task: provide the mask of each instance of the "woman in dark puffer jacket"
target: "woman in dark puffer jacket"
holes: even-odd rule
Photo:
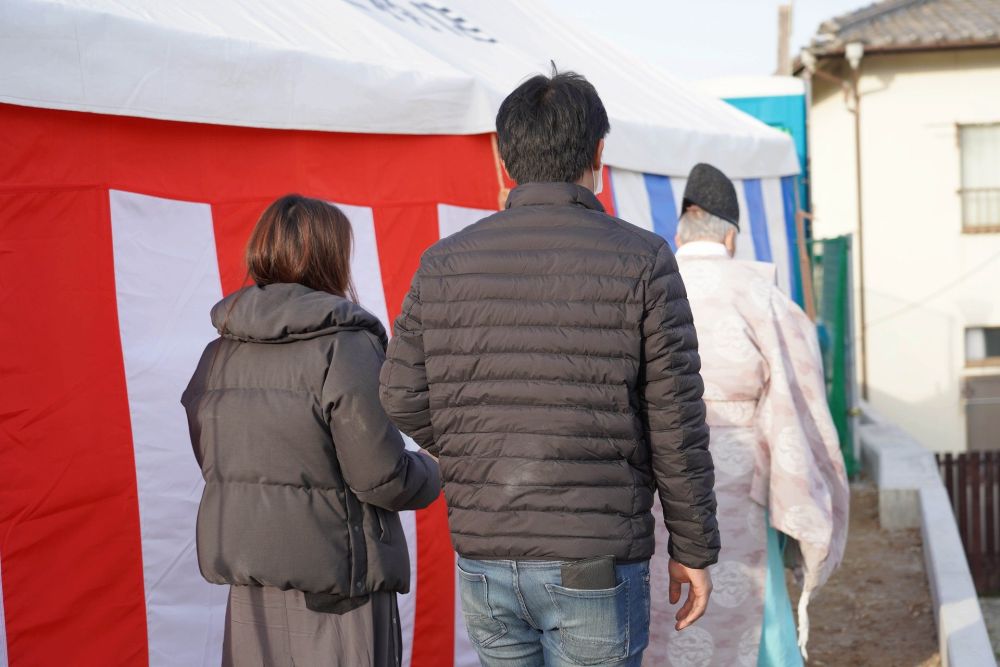
[[[437,498],[441,486],[437,464],[427,455],[408,451],[378,402],[378,377],[387,337],[380,321],[357,304],[350,278],[351,226],[341,210],[322,201],[289,194],[268,206],[249,239],[246,258],[252,284],[214,306],[211,319],[221,336],[207,347],[182,400],[187,412],[193,447],[206,483],[198,515],[197,538],[200,569],[208,582],[231,585],[223,665],[366,666],[399,665],[401,649],[396,593],[408,591],[410,572],[405,538],[396,511],[425,507]]]

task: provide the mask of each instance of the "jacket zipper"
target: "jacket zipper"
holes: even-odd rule
[[[389,543],[391,540],[390,529],[385,518],[383,509],[375,507],[375,512],[378,520],[380,531],[379,541],[383,543]]]

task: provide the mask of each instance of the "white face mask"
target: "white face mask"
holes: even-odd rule
[[[594,194],[597,195],[601,194],[603,191],[603,163],[599,169],[594,170],[592,169],[593,180],[594,186]]]

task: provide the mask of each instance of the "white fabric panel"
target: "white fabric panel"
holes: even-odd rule
[[[481,209],[462,207],[445,204],[438,204],[438,215],[439,237],[443,239],[486,217],[496,213],[496,210]]]
[[[643,173],[617,168],[612,168],[610,172],[616,210],[616,216],[639,227],[652,231],[653,223],[648,192],[646,188]]]
[[[784,201],[780,177],[761,179],[762,198],[765,213],[772,258],[776,268],[778,285],[784,294],[791,294],[791,262],[796,261],[795,249],[790,247],[785,224]]]
[[[678,217],[681,215],[683,203],[683,195],[688,180],[686,177],[682,178],[677,178],[671,177],[670,180],[671,187],[674,195],[674,200]],[[673,238],[668,240],[673,243]]]
[[[411,667],[413,638],[415,625],[417,586],[417,540],[416,513],[412,511],[405,511],[399,513],[403,531],[409,552],[410,582],[410,590],[408,594],[397,596],[398,600],[403,648],[402,667]],[[411,451],[417,451],[421,448],[408,436],[402,434],[407,449]]]
[[[388,332],[390,328],[384,292],[372,209],[368,207],[355,206],[336,203],[350,221],[353,230],[354,242],[351,264],[352,275],[361,305],[370,312],[378,317]]]
[[[410,667],[412,658],[412,650],[415,625],[417,586],[417,543],[416,514],[412,511],[400,512],[400,518],[409,553],[410,577],[410,593],[403,595],[397,595],[400,619],[403,649],[402,654],[402,667]],[[403,436],[408,442],[407,449],[418,449],[413,441]]]
[[[208,316],[211,307],[222,297],[210,206],[113,190],[109,192],[118,315],[133,438],[141,528],[143,567],[147,613],[149,657],[151,666],[212,667],[220,663],[227,588],[205,583],[196,563],[195,522],[204,481],[192,454],[185,416],[179,400],[205,345],[217,336]]]
[[[586,74],[600,92],[612,126],[604,154],[607,164],[639,172],[684,175],[699,161],[711,162],[733,178],[789,175],[800,171],[791,138],[620,49],[535,0],[449,0],[445,3],[362,0],[211,0],[4,0],[0,60],[5,66],[0,82],[0,101],[23,105],[230,125],[326,131],[419,134],[470,134],[492,132],[499,102],[529,74],[550,71],[551,61]]]
[[[740,230],[737,237],[735,257],[737,259],[756,261],[756,254],[751,229],[750,217],[745,197],[744,184],[742,180],[733,180],[736,192],[740,211],[739,224]]]
[[[351,266],[352,275],[361,305],[379,318],[391,337],[391,324],[388,317],[372,208],[342,204],[334,202],[345,214],[351,222],[354,238]],[[410,667],[415,616],[417,580],[416,569],[416,543],[417,539],[415,513],[410,510],[399,514],[410,555],[410,593],[398,596],[398,602],[403,643],[403,667]],[[407,449],[414,451],[420,449],[413,440],[403,434]]]
[[[6,631],[3,599],[2,576],[2,567],[0,567],[0,667],[8,667],[8,656],[6,638]]]

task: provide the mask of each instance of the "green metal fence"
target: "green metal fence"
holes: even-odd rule
[[[851,276],[851,239],[848,235],[829,239],[815,240],[810,243],[816,304],[817,324],[824,362],[828,402],[839,437],[848,475],[852,476],[858,471],[859,461],[856,453],[854,419],[856,401],[854,375]]]

